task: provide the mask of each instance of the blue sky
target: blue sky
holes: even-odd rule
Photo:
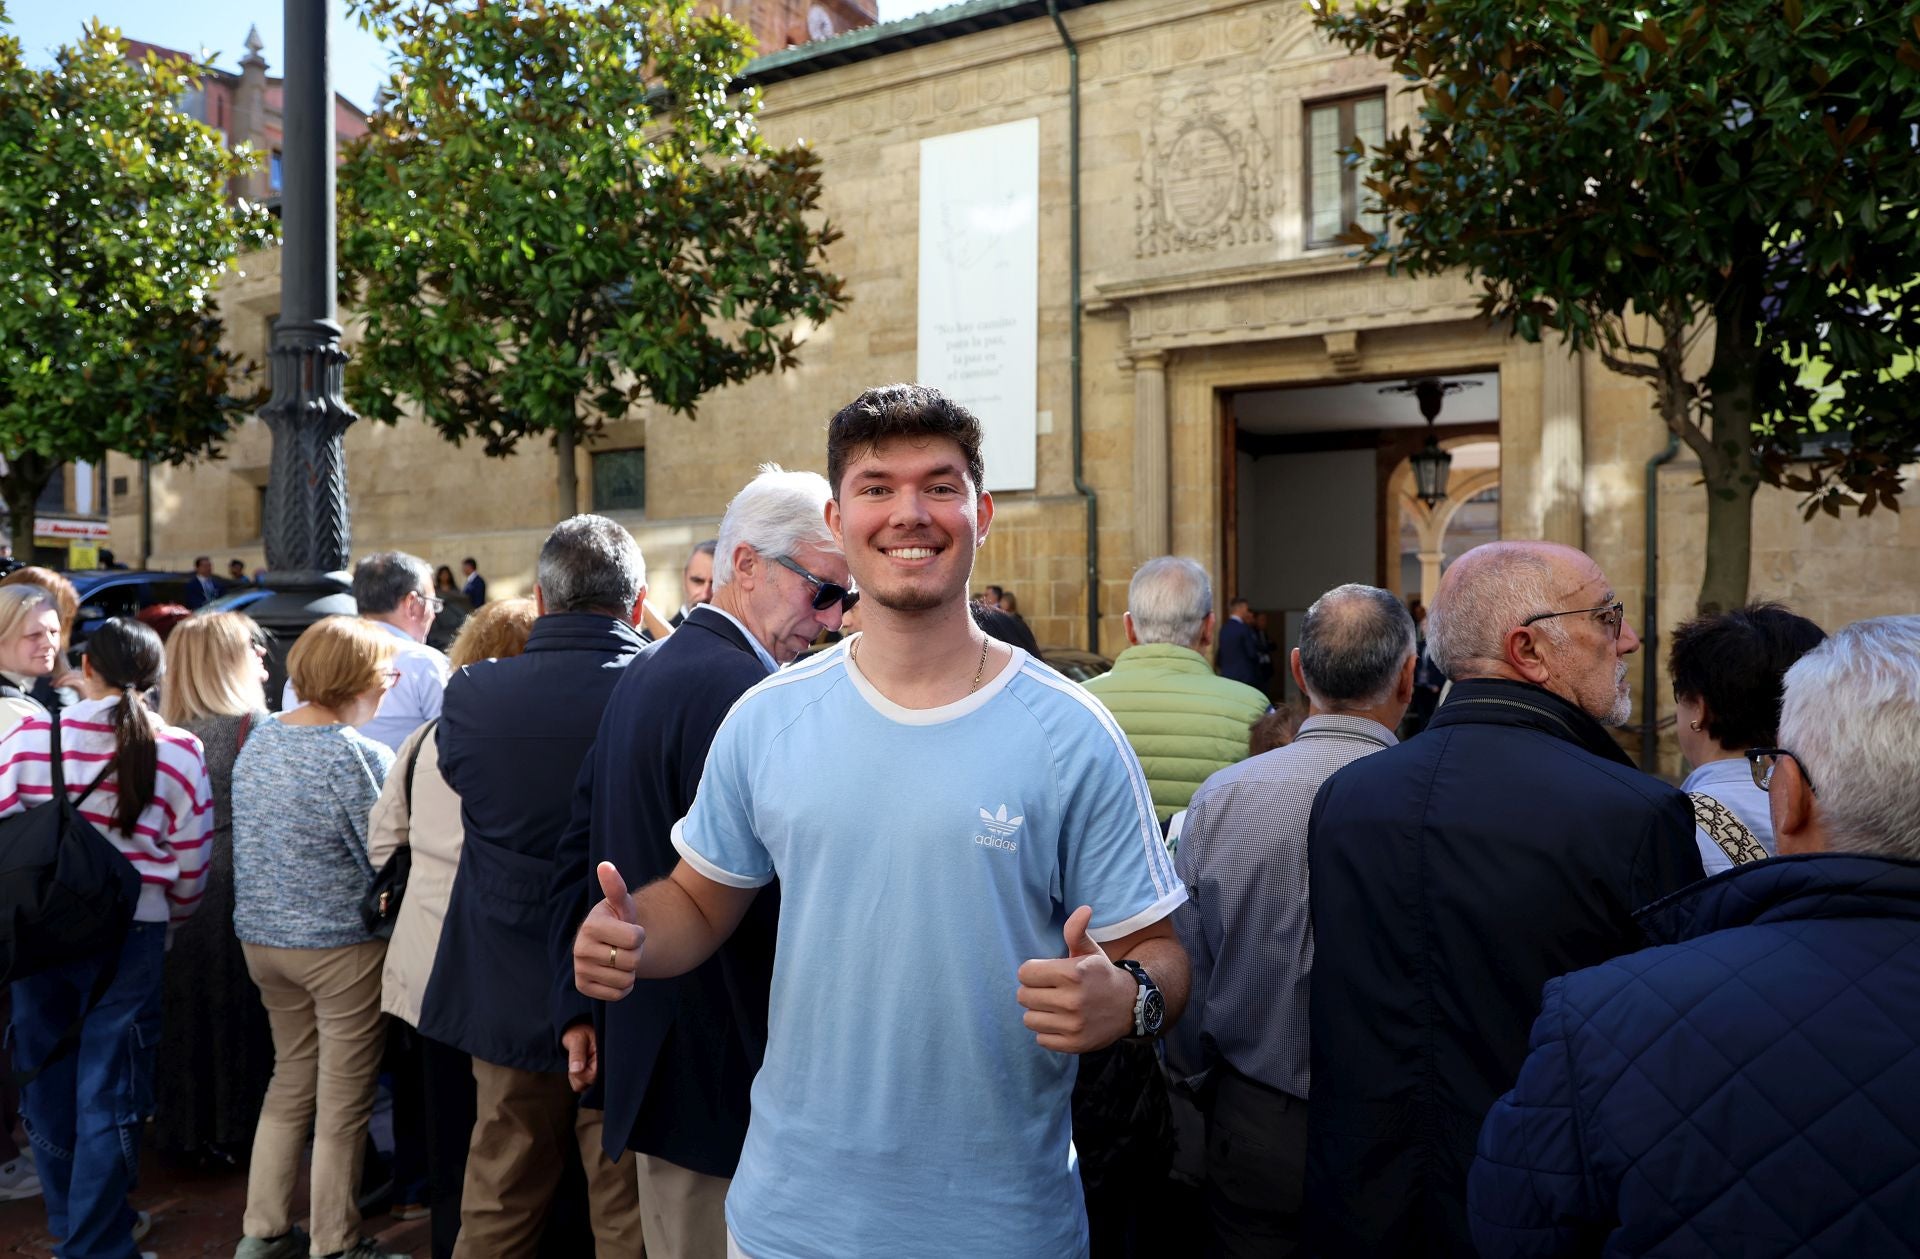
[[[21,39],[29,64],[48,65],[54,48],[77,39],[85,19],[93,16],[120,28],[125,36],[187,51],[212,50],[221,69],[236,69],[250,24],[259,26],[270,74],[279,75],[283,64],[282,0],[181,0],[159,4],[148,0],[4,0],[14,34]],[[336,89],[361,108],[371,108],[374,93],[386,77],[382,48],[346,15],[346,0],[332,0],[335,13],[333,62]],[[938,7],[952,0],[879,0],[880,19],[894,20]]]

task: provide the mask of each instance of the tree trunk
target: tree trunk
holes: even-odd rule
[[[555,440],[559,519],[565,520],[579,513],[579,503],[575,453],[577,439],[573,429],[569,427],[556,431]]]
[[[1698,601],[1699,613],[1711,614],[1744,606],[1748,598],[1752,536],[1752,500],[1762,477],[1754,449],[1753,427],[1759,415],[1754,385],[1762,350],[1757,344],[1757,303],[1744,292],[1734,291],[1715,304],[1715,347],[1712,366],[1706,378],[1711,426],[1711,457],[1701,459],[1708,502],[1706,566]]]
[[[0,498],[4,498],[9,514],[10,540],[14,557],[24,564],[35,563],[34,529],[37,501],[54,471],[54,465],[40,456],[28,453],[8,458],[6,472],[0,476]]]

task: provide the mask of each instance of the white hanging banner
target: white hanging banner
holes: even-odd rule
[[[920,187],[917,381],[940,389],[973,411],[982,423],[986,489],[1031,490],[1037,485],[1037,294],[1039,183],[1039,122],[1032,119],[926,139],[920,144]]]

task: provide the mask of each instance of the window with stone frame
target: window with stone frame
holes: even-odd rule
[[[591,454],[592,505],[595,512],[618,511],[644,513],[646,505],[646,452],[644,446],[626,449],[596,451]]]
[[[1386,103],[1384,90],[1309,103],[1305,107],[1304,146],[1304,236],[1307,249],[1329,246],[1355,222],[1370,232],[1384,231],[1385,219],[1366,192],[1364,162],[1354,163],[1342,154],[1360,141],[1371,150],[1384,144]]]

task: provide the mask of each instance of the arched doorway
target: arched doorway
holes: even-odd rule
[[[1474,436],[1443,439],[1440,444],[1453,455],[1446,497],[1430,507],[1414,494],[1411,462],[1402,459],[1389,480],[1390,500],[1399,506],[1398,557],[1390,572],[1391,588],[1405,600],[1417,600],[1430,607],[1444,569],[1473,546],[1499,539],[1500,471],[1498,441]]]

